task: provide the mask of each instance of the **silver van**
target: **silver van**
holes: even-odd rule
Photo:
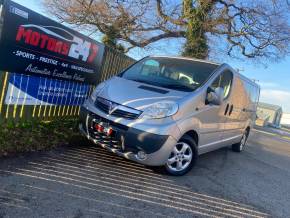
[[[231,145],[234,152],[241,152],[244,148],[251,129],[256,117],[256,111],[260,90],[257,84],[238,73],[227,64],[218,64],[206,61],[179,57],[149,56],[137,62],[119,74],[97,86],[90,97],[81,108],[79,129],[88,139],[120,156],[149,166],[162,166],[170,175],[184,175],[195,165],[198,155]]]

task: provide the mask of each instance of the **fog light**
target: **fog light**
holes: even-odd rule
[[[147,154],[143,151],[139,151],[137,154],[138,159],[143,160],[145,160],[147,158]]]

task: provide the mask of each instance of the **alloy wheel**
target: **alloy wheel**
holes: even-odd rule
[[[169,169],[173,171],[178,172],[183,170],[187,168],[190,164],[192,160],[193,154],[191,146],[184,142],[178,142],[175,146],[166,164]]]

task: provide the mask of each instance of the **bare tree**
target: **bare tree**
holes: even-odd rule
[[[290,34],[289,11],[289,5],[287,0],[187,0],[180,1],[159,0],[43,0],[46,8],[61,21],[79,26],[89,25],[93,30],[97,30],[104,34],[103,41],[108,45],[127,52],[132,48],[137,47],[143,48],[156,41],[168,38],[182,38],[186,39],[183,50],[183,55],[199,58],[208,58],[210,52],[218,45],[222,44],[224,53],[231,56],[253,58],[257,58],[278,59],[284,57],[289,51]]]

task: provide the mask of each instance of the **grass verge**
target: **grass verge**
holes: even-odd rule
[[[33,151],[48,150],[57,146],[66,145],[72,142],[82,138],[77,129],[77,119],[60,119],[47,122],[42,121],[38,121],[15,123],[8,123],[0,125],[0,156],[5,156],[24,152]]]

